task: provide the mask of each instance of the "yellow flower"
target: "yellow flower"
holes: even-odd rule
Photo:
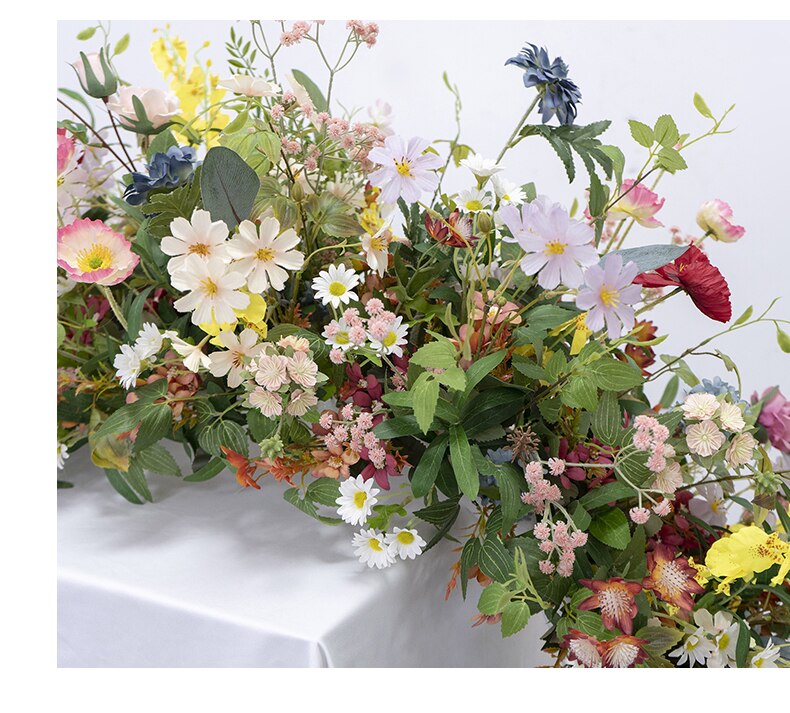
[[[702,587],[706,586],[711,576],[711,573],[707,566],[695,563],[692,557],[688,557],[688,561],[689,565],[698,571],[694,578]]]
[[[587,313],[586,312],[576,317],[576,326],[571,346],[570,355],[577,355],[587,342],[592,332],[586,324],[585,319]]]
[[[252,329],[265,339],[268,333],[268,328],[265,322],[267,307],[265,300],[260,294],[250,294],[250,302],[246,308],[241,310],[234,310],[237,317],[248,327]],[[199,324],[200,329],[212,336],[210,343],[216,346],[223,346],[218,337],[221,331],[234,331],[238,321],[231,323],[219,323],[215,321]]]
[[[739,578],[748,582],[753,578],[755,573],[763,572],[776,564],[780,565],[779,572],[771,581],[772,585],[779,586],[784,580],[790,570],[790,545],[780,540],[777,533],[768,534],[757,526],[751,525],[740,529],[730,535],[715,542],[706,555],[705,563],[712,575],[723,579],[717,591],[728,591],[730,583]]]

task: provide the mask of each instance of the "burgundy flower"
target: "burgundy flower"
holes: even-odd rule
[[[614,577],[607,580],[600,580],[580,579],[579,583],[593,591],[593,595],[581,602],[578,607],[581,610],[600,609],[603,624],[608,629],[620,628],[627,635],[633,634],[633,620],[637,613],[638,609],[635,599],[635,595],[642,591],[642,585],[636,582],[629,582],[619,577]]]
[[[369,462],[360,473],[365,481],[374,478],[377,484],[382,488],[386,490],[390,489],[389,478],[400,475],[400,471],[397,460],[393,454],[388,453],[385,458],[384,468],[376,468],[372,462]],[[361,458],[367,461],[369,457],[367,448],[363,448],[360,453]]]
[[[346,372],[348,380],[341,388],[340,395],[341,399],[345,401],[352,400],[354,404],[363,409],[369,409],[374,401],[380,401],[383,394],[383,389],[381,384],[377,378],[371,374],[364,376],[361,369],[358,364],[354,363],[346,366]]]
[[[696,580],[697,571],[689,565],[688,560],[684,557],[677,557],[674,548],[664,544],[657,544],[653,551],[647,553],[647,561],[649,574],[642,580],[642,586],[646,589],[652,590],[656,596],[662,600],[687,611],[692,611],[694,603],[691,595],[701,593],[705,590]]]
[[[604,668],[631,668],[648,658],[648,653],[642,648],[648,641],[629,635],[615,637],[607,641],[601,642],[600,649]]]
[[[710,318],[722,322],[728,322],[733,314],[730,299],[730,291],[726,281],[718,269],[711,264],[707,256],[695,245],[691,245],[682,255],[672,262],[658,269],[653,273],[643,273],[634,278],[634,283],[640,284],[646,287],[679,287],[686,292],[701,312]]]

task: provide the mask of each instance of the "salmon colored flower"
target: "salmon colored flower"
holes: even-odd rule
[[[69,278],[77,282],[94,283],[106,286],[116,285],[129,277],[139,262],[139,257],[131,251],[131,243],[100,220],[80,219],[57,230],[57,264],[67,272]]]
[[[256,489],[262,489],[253,477],[257,468],[252,462],[242,455],[224,446],[219,446],[231,466],[236,469],[236,477],[238,484],[242,487],[252,487]]]
[[[633,631],[633,620],[637,613],[637,606],[634,596],[643,590],[641,584],[634,582],[628,582],[621,578],[616,577],[606,580],[592,580],[586,579],[578,580],[581,584],[595,593],[580,603],[578,609],[584,610],[600,609],[603,623],[607,629],[619,628],[626,634],[630,635]]]
[[[675,557],[675,552],[673,548],[664,544],[656,544],[654,551],[647,553],[647,559],[649,575],[643,579],[642,584],[643,588],[654,592],[657,597],[664,601],[687,611],[692,611],[694,604],[691,595],[701,593],[705,590],[696,580],[697,570],[691,566],[685,557]]]
[[[360,457],[359,454],[350,449],[345,449],[339,445],[332,445],[323,450],[315,450],[311,452],[312,456],[316,459],[317,463],[311,470],[311,474],[316,478],[325,477],[336,479],[342,476],[345,479],[350,477],[350,466],[358,462]]]
[[[679,287],[686,292],[700,311],[710,318],[722,322],[729,321],[732,315],[729,289],[725,279],[717,268],[711,264],[707,256],[695,245],[691,245],[683,254],[670,263],[659,268],[653,273],[643,273],[635,277],[634,282],[650,288],[669,286]]]

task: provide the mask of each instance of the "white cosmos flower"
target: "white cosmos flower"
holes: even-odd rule
[[[116,370],[116,378],[118,378],[122,386],[127,390],[134,386],[142,368],[141,357],[135,348],[123,343],[120,347],[120,352],[115,356],[113,364]]]
[[[403,529],[395,527],[393,533],[388,533],[385,537],[384,542],[389,548],[390,553],[394,556],[399,556],[403,559],[414,559],[421,554],[423,549],[427,543],[418,533],[416,529]]]
[[[689,511],[696,517],[711,525],[722,527],[726,524],[728,503],[721,487],[718,483],[706,483],[696,487],[698,497],[692,498],[688,504]]]
[[[493,159],[487,159],[478,153],[474,153],[460,161],[460,165],[467,167],[476,177],[489,177],[505,169]]]
[[[361,282],[359,277],[353,270],[342,265],[330,265],[327,270],[320,271],[318,276],[312,280],[312,286],[317,298],[321,300],[324,305],[330,304],[337,309],[341,304],[347,304],[352,300],[357,301],[358,297],[353,290]]]
[[[377,532],[373,529],[362,530],[354,536],[352,543],[359,560],[370,568],[374,567],[381,569],[388,567],[394,563],[395,559],[384,542],[383,535]]]
[[[164,237],[161,242],[161,250],[173,258],[168,261],[167,268],[172,278],[172,284],[177,289],[184,290],[176,281],[175,274],[182,270],[188,256],[196,255],[205,260],[212,258],[219,258],[225,262],[230,262],[230,257],[227,252],[226,238],[229,232],[226,224],[222,221],[212,221],[209,211],[197,209],[193,212],[190,222],[182,217],[175,218],[170,225],[171,235]]]
[[[491,179],[493,188],[496,195],[499,198],[502,205],[520,205],[525,201],[526,197],[524,191],[518,184],[498,175],[494,175]]]
[[[372,335],[369,335],[371,348],[381,354],[386,355],[394,353],[400,358],[403,353],[402,346],[407,343],[408,325],[402,323],[404,318],[399,316],[390,323],[390,328],[383,340],[379,341],[375,339]]]
[[[373,185],[381,187],[380,202],[384,204],[395,203],[400,196],[409,204],[418,201],[422,193],[433,191],[439,183],[439,178],[435,171],[442,166],[442,159],[435,153],[423,153],[428,147],[428,142],[416,136],[406,142],[399,136],[389,136],[384,140],[384,145],[370,150],[367,158],[381,166],[369,175],[369,180]]]
[[[198,325],[215,321],[219,323],[234,323],[237,318],[234,310],[240,310],[248,307],[250,299],[249,295],[239,291],[245,284],[244,276],[224,263],[220,258],[215,257],[205,260],[195,254],[187,256],[183,270],[178,272],[178,282],[188,294],[175,301],[173,306],[180,312],[192,312],[191,323]]]
[[[775,661],[781,655],[781,649],[772,643],[769,643],[765,648],[753,656],[749,667],[760,668],[777,668]]]
[[[287,270],[293,271],[301,268],[304,262],[304,255],[300,252],[292,249],[301,242],[299,237],[291,227],[280,234],[280,223],[275,217],[264,217],[257,231],[255,224],[248,220],[242,221],[238,229],[238,234],[231,239],[227,247],[229,255],[235,259],[233,267],[246,276],[249,289],[254,293],[262,293],[270,286],[278,291],[282,291],[288,276]]]
[[[714,645],[706,636],[703,628],[699,628],[693,633],[688,635],[680,647],[668,654],[669,656],[678,657],[677,665],[681,666],[688,662],[693,669],[695,664],[705,665],[707,661],[714,653]]]
[[[248,75],[236,74],[229,79],[221,81],[217,84],[222,87],[234,93],[252,97],[268,97],[275,96],[281,93],[281,88],[276,84],[268,81],[260,77],[256,77]]]
[[[134,347],[141,359],[149,359],[159,353],[162,347],[163,336],[157,326],[151,323],[144,323],[138,334]]]
[[[218,338],[226,350],[213,352],[209,357],[210,361],[209,370],[213,376],[220,377],[227,374],[227,384],[232,388],[238,387],[242,382],[242,372],[249,368],[247,360],[256,357],[265,346],[258,343],[258,335],[254,330],[244,329],[238,336],[232,331],[221,331]]]
[[[195,373],[201,368],[209,369],[210,364],[210,358],[202,352],[203,343],[195,345],[187,342],[179,337],[171,336],[171,346],[182,358],[182,362],[186,368]]]
[[[63,470],[65,465],[65,461],[69,456],[67,445],[62,443],[58,443],[57,462],[57,467],[59,470]]]
[[[379,502],[375,496],[381,491],[374,487],[374,479],[366,480],[360,475],[355,478],[349,478],[341,482],[339,486],[340,496],[335,501],[338,505],[338,515],[346,522],[352,525],[363,525],[372,511],[372,506]]]
[[[389,252],[389,244],[392,239],[389,220],[387,220],[378,231],[374,234],[365,233],[361,238],[362,249],[368,266],[377,273],[380,277],[384,276],[388,266]]]
[[[491,198],[483,189],[467,189],[459,193],[456,200],[456,204],[462,209],[467,212],[478,212],[491,206]]]

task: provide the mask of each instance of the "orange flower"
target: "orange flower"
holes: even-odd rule
[[[600,608],[603,624],[608,629],[620,628],[624,633],[630,635],[633,631],[633,620],[637,613],[638,608],[634,598],[642,589],[642,585],[636,582],[628,582],[618,577],[614,577],[607,580],[592,580],[586,579],[578,580],[581,584],[595,593],[579,604],[579,610],[588,610]]]
[[[242,487],[252,487],[256,489],[262,488],[253,477],[258,467],[252,463],[244,456],[224,446],[220,446],[221,450],[226,457],[230,465],[236,469],[236,477],[238,484]]]
[[[642,587],[653,591],[657,597],[664,601],[687,611],[692,611],[694,604],[691,594],[700,594],[705,590],[695,579],[697,572],[684,557],[675,557],[675,550],[666,544],[656,544],[654,551],[647,553],[647,561],[649,574],[642,582]]]

